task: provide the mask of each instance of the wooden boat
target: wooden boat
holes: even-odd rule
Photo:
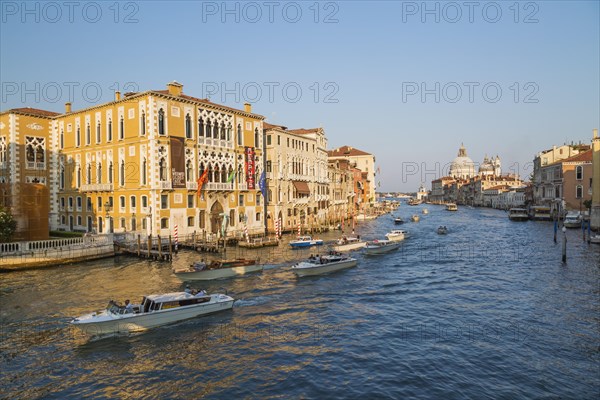
[[[233,260],[215,260],[208,264],[203,261],[196,262],[186,269],[173,269],[173,273],[182,281],[205,280],[210,280],[234,277],[248,273],[262,271],[263,266],[255,260],[249,259],[235,259]]]
[[[333,272],[352,267],[357,266],[357,261],[356,259],[338,254],[330,254],[327,255],[312,257],[305,261],[301,262],[296,265],[292,266],[292,270],[298,277],[319,275]]]
[[[332,248],[334,251],[341,252],[354,250],[362,248],[366,245],[366,242],[361,240],[357,237],[348,237],[344,236],[340,238]]]

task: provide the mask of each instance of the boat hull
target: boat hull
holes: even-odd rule
[[[366,246],[366,242],[358,242],[354,243],[350,243],[341,245],[337,245],[332,247],[334,251],[342,252],[360,249]]]
[[[512,215],[514,216],[509,216],[509,219],[512,221],[516,221],[521,222],[526,221],[530,218],[526,215]]]
[[[252,265],[225,268],[211,269],[189,272],[175,272],[175,274],[181,281],[193,281],[197,280],[204,281],[235,277],[249,273],[262,271],[264,267],[260,264],[256,264]]]
[[[370,255],[377,255],[386,253],[394,250],[399,248],[401,245],[401,243],[397,241],[396,242],[392,242],[389,244],[385,246],[376,246],[372,247],[368,246],[365,247],[365,254]]]
[[[581,228],[581,222],[566,222],[565,220],[564,225],[564,227],[569,228]]]
[[[292,269],[298,277],[311,276],[322,275],[353,267],[357,265],[357,260],[353,259],[339,262],[334,262],[320,265],[318,264],[313,266],[307,267],[292,267]]]
[[[120,333],[130,333],[144,331],[152,328],[170,324],[180,321],[197,317],[230,309],[233,307],[234,299],[229,300],[213,302],[190,306],[181,307],[177,309],[162,310],[138,315],[134,314],[127,314],[119,316],[115,316],[111,319],[97,322],[91,321],[73,321],[70,323],[88,335],[93,336]]]

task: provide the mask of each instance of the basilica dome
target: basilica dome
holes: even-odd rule
[[[475,176],[475,168],[474,163],[471,158],[468,157],[465,147],[461,144],[458,155],[452,162],[450,168],[449,175],[456,178],[461,178],[463,179]]]

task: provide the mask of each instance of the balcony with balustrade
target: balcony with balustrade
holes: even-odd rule
[[[220,183],[213,182],[209,183],[206,183],[203,188],[206,190],[215,191],[233,191],[233,184],[232,182],[226,183]]]
[[[81,186],[81,192],[109,192],[113,191],[113,184],[109,183],[104,183],[106,184],[85,184]]]
[[[198,188],[198,183],[196,182],[188,182],[190,181],[186,182],[186,188],[189,190],[197,190]]]
[[[26,168],[26,169],[33,170],[45,170],[46,168],[46,163],[44,162],[35,162],[27,161]]]

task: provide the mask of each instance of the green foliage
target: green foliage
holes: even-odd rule
[[[17,222],[9,211],[1,207],[0,208],[0,242],[9,242],[13,236],[16,230],[17,226]]]
[[[592,200],[588,200],[590,199],[583,201],[583,204],[586,209],[590,209],[592,205]]]

